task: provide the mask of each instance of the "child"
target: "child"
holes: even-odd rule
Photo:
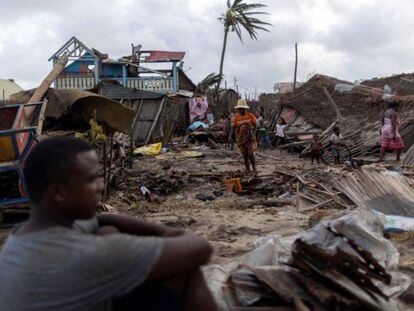
[[[28,193],[33,204],[29,220],[10,235],[0,253],[0,300],[2,310],[129,310],[133,309],[148,310],[175,310],[179,308],[190,310],[216,310],[216,306],[207,288],[199,267],[207,262],[213,250],[204,238],[176,229],[140,221],[132,217],[109,214],[95,215],[100,203],[104,186],[100,175],[99,160],[94,150],[87,143],[73,138],[57,137],[46,139],[34,146],[28,155],[24,165],[24,177]]]
[[[322,145],[319,139],[319,135],[318,134],[314,134],[313,136],[313,140],[311,146],[311,164],[315,163],[314,162],[314,159],[316,159],[317,163],[320,164],[320,158],[322,151]]]
[[[263,149],[272,149],[272,147],[270,139],[268,132],[268,124],[267,120],[265,123],[262,119],[261,121],[258,128],[258,134],[260,141],[260,145],[261,145]]]
[[[276,125],[275,141],[274,142],[275,147],[276,147],[280,144],[284,144],[285,140],[285,128],[287,124],[285,120],[281,117],[280,117]]]
[[[230,113],[223,113],[222,120],[223,134],[224,138],[224,142],[225,146],[229,146],[230,141],[231,127],[231,118]]]
[[[331,151],[333,158],[334,156],[335,165],[339,165],[340,163],[340,146],[344,146],[343,141],[343,137],[341,133],[340,135],[340,130],[338,127],[334,127],[333,129],[333,133],[330,138],[331,147]]]

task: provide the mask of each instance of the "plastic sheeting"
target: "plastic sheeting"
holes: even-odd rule
[[[369,210],[358,209],[333,218],[324,220],[312,228],[297,235],[286,238],[271,236],[260,241],[254,250],[223,266],[208,266],[205,271],[206,278],[222,310],[231,310],[261,306],[274,307],[289,307],[303,310],[303,305],[312,310],[405,310],[397,299],[411,284],[411,279],[406,275],[396,270],[400,255],[391,242],[383,238],[383,224],[381,218]]]

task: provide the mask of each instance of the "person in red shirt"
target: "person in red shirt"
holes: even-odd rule
[[[250,164],[252,167],[254,172],[257,173],[255,161],[254,151],[257,147],[256,136],[257,120],[255,116],[251,113],[247,111],[249,108],[245,99],[239,99],[235,108],[237,112],[234,118],[233,123],[233,131],[236,131],[237,145],[244,159],[245,166],[247,171],[250,172]]]

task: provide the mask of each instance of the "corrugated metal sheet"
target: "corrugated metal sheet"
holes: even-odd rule
[[[145,57],[144,61],[147,62],[163,62],[176,61],[180,61],[184,58],[185,52],[162,51],[141,51],[141,53],[149,53],[149,56]]]
[[[159,99],[165,96],[163,94],[135,89],[130,88],[119,85],[112,83],[101,82],[98,86],[98,90],[99,94],[108,98],[113,99],[119,100],[124,99]]]

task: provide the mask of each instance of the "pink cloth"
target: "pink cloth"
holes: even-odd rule
[[[392,128],[392,119],[388,118],[384,118],[384,123],[382,127],[381,138],[381,147],[387,150],[400,150],[404,148],[405,146],[403,141],[399,133],[400,124],[400,120],[401,119],[397,118],[396,126],[396,130],[397,134],[394,140],[394,134]]]
[[[208,107],[208,103],[206,98],[205,97],[201,97],[199,98],[191,98],[189,101],[190,123],[191,121],[192,123],[194,119],[197,118],[200,120],[204,118],[206,116],[206,112]]]

